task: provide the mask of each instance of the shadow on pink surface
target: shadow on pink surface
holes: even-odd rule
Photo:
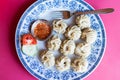
[[[31,1],[26,0],[26,2],[24,2],[21,6],[17,8],[17,10],[14,15],[12,19],[11,20],[9,27],[9,31],[8,34],[9,32],[8,38],[9,36],[9,42],[10,44],[9,45],[11,49],[10,48],[11,52],[12,53],[14,50],[14,54],[12,54],[10,54],[14,56],[15,60],[17,60],[17,62],[20,62],[16,52],[15,45],[15,34],[16,28],[20,18],[26,9],[34,2],[36,1],[34,0],[29,0]]]
[[[7,33],[8,37],[9,40],[7,41],[9,41],[8,44],[9,42],[8,46],[10,49],[9,48],[10,52],[9,52],[12,57],[12,59],[15,61],[13,62],[17,64],[13,64],[19,66],[18,68],[20,68],[20,70],[24,70],[24,71],[20,73],[27,73],[25,74],[24,74],[25,77],[20,79],[24,80],[23,79],[35,80],[33,79],[37,80],[34,78],[32,79],[32,77],[29,77],[32,75],[28,76],[28,72],[24,69],[17,55],[17,53],[15,47],[15,34],[16,28],[20,18],[24,12],[32,3],[36,1],[37,0],[22,0],[21,3],[22,4],[18,4],[20,5],[15,7],[17,8],[14,8],[14,13],[10,16],[12,16],[10,21],[9,22],[10,25],[8,26],[9,30],[8,28],[8,35]],[[22,75],[20,76],[20,74],[15,75],[18,76],[18,77],[15,78],[18,80],[18,78],[19,77],[22,77],[23,75]],[[17,2],[14,2],[14,4],[12,2],[12,5],[18,5],[17,4],[19,3],[15,4]],[[14,79],[12,75],[10,79]],[[15,71],[14,73],[16,73]]]

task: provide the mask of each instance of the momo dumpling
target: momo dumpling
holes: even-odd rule
[[[82,43],[78,43],[75,49],[75,54],[79,56],[82,56],[87,57],[90,53],[91,49],[91,45],[88,44],[84,42]]]
[[[70,58],[69,58],[66,56],[61,56],[56,60],[56,64],[55,64],[57,69],[62,72],[63,71],[70,69],[71,62]]]
[[[53,23],[53,30],[58,33],[61,34],[59,33],[64,33],[67,27],[67,25],[64,21],[63,23],[63,20],[54,20]]]
[[[60,38],[57,36],[53,36],[48,40],[47,44],[47,48],[50,50],[58,50],[60,48],[61,42]]]
[[[87,28],[85,27],[90,27],[91,25],[90,19],[89,16],[82,14],[84,15],[77,16],[76,19],[76,24],[82,29]]]
[[[61,45],[60,52],[64,55],[73,54],[74,53],[75,45],[74,41],[72,40],[64,40],[62,44]]]
[[[79,27],[75,25],[71,27],[68,27],[67,32],[66,30],[65,35],[68,39],[77,40],[79,39],[81,35],[81,31]]]
[[[54,66],[55,62],[55,58],[52,51],[44,50],[46,51],[43,51],[40,55],[40,59],[44,66],[47,68]]]
[[[95,41],[97,37],[97,32],[89,27],[90,28],[86,28],[82,30],[81,39],[85,41],[90,44],[94,42],[95,42]]]
[[[71,64],[72,69],[76,72],[78,72],[82,73],[86,71],[87,71],[88,63],[88,61],[83,57],[79,57],[81,58],[75,58]]]

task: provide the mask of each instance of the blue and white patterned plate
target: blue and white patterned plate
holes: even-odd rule
[[[91,53],[88,57],[87,59],[89,63],[89,65],[87,71],[83,73],[75,73],[74,71],[70,70],[62,72],[60,72],[55,69],[46,69],[42,64],[38,58],[39,57],[30,57],[24,54],[23,53],[21,50],[21,44],[20,39],[21,35],[25,33],[29,33],[30,32],[29,29],[32,22],[38,19],[43,19],[41,18],[47,19],[49,20],[51,16],[52,15],[48,14],[50,11],[57,10],[63,10],[78,11],[93,10],[93,9],[88,3],[83,0],[43,0],[38,0],[29,7],[24,13],[19,21],[19,22],[17,26],[15,37],[15,43],[18,56],[21,62],[28,72],[30,73],[37,78],[41,80],[79,80],[84,78],[90,74],[97,66],[100,62],[103,56],[105,48],[106,42],[106,38],[104,26],[101,19],[98,15],[93,15],[95,14],[89,15],[89,16],[91,20],[91,28],[92,28],[97,31],[97,40],[92,44],[92,48]],[[43,43],[39,42],[39,45],[45,47]]]

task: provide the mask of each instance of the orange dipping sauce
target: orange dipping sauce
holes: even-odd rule
[[[43,40],[47,38],[51,33],[51,29],[49,25],[45,22],[42,22],[38,23],[36,27],[34,29],[34,34],[38,39]]]

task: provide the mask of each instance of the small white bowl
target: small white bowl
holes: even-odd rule
[[[52,32],[52,28],[47,20],[41,19],[34,21],[32,25],[31,26],[31,32],[33,36],[37,39],[42,41],[47,40],[50,36]],[[45,23],[49,28],[50,26],[50,33],[45,37],[47,38],[41,39],[35,35],[34,30],[37,26],[39,23]]]

